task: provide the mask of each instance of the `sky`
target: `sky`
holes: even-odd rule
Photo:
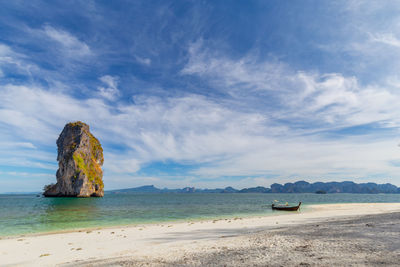
[[[92,132],[100,141],[104,150],[104,181],[106,190],[153,184],[158,187],[180,188],[187,186],[210,188],[231,186],[241,188],[297,181],[344,181],[390,183],[400,186],[400,1],[324,0],[293,1],[240,1],[168,1],[89,1],[12,1],[0,0],[0,192],[40,191],[45,184],[55,182],[55,174],[58,167],[56,140],[66,123],[79,120],[88,123]]]

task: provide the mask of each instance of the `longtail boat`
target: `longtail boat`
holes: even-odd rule
[[[296,211],[300,208],[301,202],[298,202],[300,203],[296,206],[292,206],[280,205],[271,204],[273,205],[271,206],[273,210],[277,210],[290,211]]]

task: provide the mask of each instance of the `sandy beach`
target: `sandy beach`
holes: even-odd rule
[[[218,266],[243,266],[250,265],[254,266],[339,265],[375,265],[380,264],[395,265],[400,255],[400,227],[398,223],[400,216],[400,203],[376,203],[374,204],[330,204],[309,206],[300,212],[278,212],[274,215],[262,217],[241,218],[237,217],[230,219],[128,226],[123,227],[87,229],[70,232],[20,236],[16,237],[1,237],[0,242],[0,266],[78,266],[169,266],[184,265],[193,266],[211,265]]]

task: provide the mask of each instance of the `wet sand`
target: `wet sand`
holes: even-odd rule
[[[122,227],[116,228],[94,229],[77,232],[6,238],[0,239],[0,266],[111,266],[265,266],[274,266],[367,265],[374,266],[382,264],[389,265],[396,265],[400,256],[400,203],[382,204],[336,204],[311,206],[308,211],[289,213],[278,213],[272,216],[261,217],[165,224]]]

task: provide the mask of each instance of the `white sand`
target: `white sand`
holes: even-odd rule
[[[241,245],[240,236],[247,234],[279,227],[311,223],[330,221],[364,215],[398,212],[400,211],[400,203],[378,203],[374,204],[334,204],[309,206],[305,211],[287,213],[281,212],[271,216],[247,218],[235,218],[223,220],[189,222],[181,223],[169,223],[111,228],[85,230],[65,233],[57,233],[5,238],[0,239],[0,266],[51,266],[79,261],[98,260],[116,258],[134,258],[146,263],[146,259],[162,258],[168,260],[178,259],[183,256],[182,252],[206,251],[211,249],[215,249],[214,244],[218,243],[219,248],[225,245],[230,248]],[[239,238],[231,239],[238,236]]]

